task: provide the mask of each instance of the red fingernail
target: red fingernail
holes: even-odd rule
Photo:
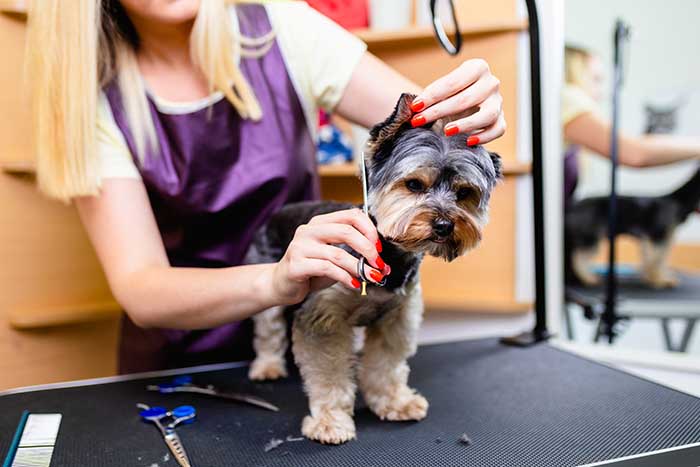
[[[373,281],[374,280],[375,282],[379,282],[383,279],[383,275],[379,272],[375,270],[370,270],[369,274]]]
[[[381,257],[377,257],[376,261],[376,265],[378,268],[383,270],[384,269],[386,264],[385,263],[382,259]]]
[[[467,145],[470,146],[474,146],[478,144],[479,144],[480,140],[479,137],[475,136],[469,136],[467,139]]]
[[[450,124],[445,127],[444,132],[446,136],[453,136],[457,134],[459,130],[456,124]]]
[[[416,100],[411,103],[410,107],[411,109],[414,113],[419,112],[425,108],[425,103],[421,100]]]
[[[423,125],[426,123],[426,119],[424,116],[420,115],[415,115],[411,120],[411,124],[413,128],[418,127]]]
[[[356,278],[352,278],[352,279],[351,283],[353,287],[357,289],[360,288],[360,283]]]
[[[377,240],[376,245],[376,249],[378,253],[381,253],[383,249],[383,247],[381,241],[382,240]]]

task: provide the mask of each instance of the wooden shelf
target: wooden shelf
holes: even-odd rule
[[[359,171],[356,164],[349,163],[345,164],[341,164],[319,165],[319,173],[321,177],[355,177],[359,176]],[[503,168],[504,175],[509,176],[516,176],[529,174],[531,171],[531,164],[519,162],[505,162]]]
[[[397,30],[373,30],[368,28],[352,30],[352,32],[371,47],[400,43],[412,42],[435,41],[434,29],[430,26],[415,26]],[[479,35],[494,34],[517,31],[523,31],[527,29],[528,25],[527,20],[516,20],[500,21],[489,23],[481,23],[467,26],[461,28],[461,33],[463,37]],[[448,30],[448,34],[454,34]]]
[[[5,162],[0,162],[0,169],[5,173],[10,175],[29,176],[33,176],[36,172],[36,168],[34,162],[24,161],[7,161]]]
[[[0,0],[0,12],[7,14],[12,15],[26,16],[27,12],[27,2],[24,0]]]
[[[431,26],[414,26],[397,30],[373,30],[369,28],[356,29],[352,31],[355,35],[367,43],[370,47],[390,44],[412,42],[423,42],[429,40],[435,40],[434,32]],[[527,30],[528,24],[526,20],[510,20],[508,21],[500,21],[470,25],[460,28],[463,37]],[[27,16],[27,0],[0,0],[0,12],[12,15]],[[448,29],[447,33],[451,35],[454,32]]]
[[[347,163],[343,164],[339,164],[319,165],[318,169],[320,177],[355,177],[359,176],[359,170],[357,165],[352,163]],[[20,161],[0,163],[0,169],[5,173],[10,175],[25,176],[31,176],[35,175],[36,170],[35,166],[32,162]],[[528,163],[516,162],[505,162],[503,168],[504,176],[516,176],[529,174],[532,166]]]

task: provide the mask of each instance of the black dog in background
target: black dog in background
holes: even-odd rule
[[[700,203],[700,167],[691,178],[678,189],[667,195],[656,197],[632,196],[618,196],[617,233],[630,235],[639,241],[642,261],[641,270],[642,279],[653,288],[663,288],[674,287],[678,283],[677,279],[667,266],[667,258],[676,228],[685,221],[692,212],[698,210]],[[600,284],[600,277],[591,271],[591,264],[597,252],[601,240],[607,237],[609,197],[594,197],[580,200],[567,207],[565,215],[565,271],[567,284],[579,283],[588,286],[594,286]]]

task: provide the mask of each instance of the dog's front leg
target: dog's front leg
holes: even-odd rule
[[[420,286],[416,284],[415,288],[401,305],[384,316],[376,323],[366,329],[365,343],[359,369],[359,383],[365,400],[373,412],[383,420],[421,420],[427,415],[428,403],[426,399],[407,385],[409,369],[406,359],[415,353],[417,345],[417,333],[422,317],[423,307]]]
[[[254,329],[254,337],[253,344],[256,356],[249,369],[249,378],[253,380],[272,380],[287,376],[285,361],[285,353],[288,345],[286,333],[287,327],[283,307],[274,307],[257,314],[253,317]]]
[[[668,239],[661,241],[653,241],[647,238],[643,238],[640,242],[642,255],[642,271],[643,279],[650,285],[655,288],[670,288],[678,286],[679,280],[669,268],[667,264],[671,245],[671,235]]]
[[[330,300],[317,300],[307,309],[301,310],[295,318],[292,335],[294,356],[300,372],[309,401],[310,414],[304,418],[302,425],[302,435],[325,444],[340,444],[355,438],[356,432],[353,416],[356,389],[353,376],[354,356],[352,344],[354,335],[352,326],[348,323],[346,313]]]

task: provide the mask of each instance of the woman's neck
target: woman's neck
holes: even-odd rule
[[[140,71],[148,86],[157,97],[176,102],[191,102],[208,96],[210,92],[209,86],[206,79],[199,68],[193,63],[190,52],[190,37],[194,21],[175,25],[157,23],[137,16],[130,18],[139,36],[139,46],[136,56]]]
[[[173,25],[159,23],[135,16],[131,18],[133,24],[139,36],[139,48],[136,54],[140,62],[157,63],[168,65],[191,65],[190,50],[190,37],[194,21]]]

